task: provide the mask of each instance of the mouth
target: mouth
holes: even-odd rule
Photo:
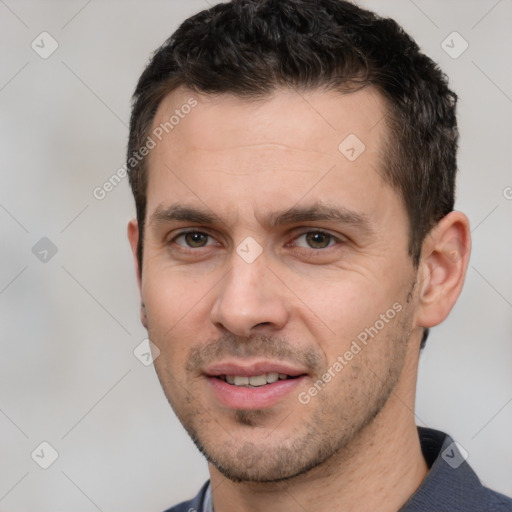
[[[297,378],[283,373],[276,373],[272,372],[253,376],[235,375],[220,375],[216,377],[222,381],[238,387],[255,388],[267,385],[281,380],[285,380]]]
[[[207,369],[205,373],[213,399],[225,407],[232,409],[246,409],[244,410],[270,408],[286,398],[290,393],[304,383],[307,377],[307,373],[301,369],[280,363],[266,362],[249,363],[243,362],[217,364]]]

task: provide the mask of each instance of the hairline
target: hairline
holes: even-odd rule
[[[161,83],[155,93],[159,98],[151,118],[147,124],[142,135],[142,141],[146,140],[154,128],[158,111],[167,97],[178,92],[189,92],[208,99],[231,97],[243,102],[252,103],[264,103],[270,100],[275,93],[281,90],[288,90],[298,92],[336,92],[341,95],[354,93],[369,88],[375,92],[381,100],[385,113],[377,123],[384,122],[385,128],[379,145],[378,160],[379,166],[373,168],[398,196],[405,210],[408,222],[409,254],[412,258],[414,267],[419,265],[419,254],[415,253],[413,227],[413,221],[401,187],[393,183],[392,172],[392,167],[398,164],[402,156],[395,156],[389,148],[402,145],[395,128],[392,123],[396,120],[397,109],[394,103],[378,85],[370,82],[360,83],[349,80],[336,83],[326,81],[313,87],[293,87],[287,84],[275,83],[265,91],[247,91],[243,93],[236,91],[211,92],[198,89],[186,83],[184,76],[176,75]],[[139,226],[138,254],[139,258],[140,271],[142,274],[143,238],[148,213],[147,208],[147,195],[149,171],[149,155],[143,157],[137,169],[139,185],[142,176],[144,189],[137,192],[145,197],[144,206],[144,215]]]

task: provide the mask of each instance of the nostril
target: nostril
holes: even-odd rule
[[[270,326],[272,324],[269,322],[263,322],[256,324],[254,327],[254,328]]]

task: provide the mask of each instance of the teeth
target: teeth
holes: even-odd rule
[[[251,376],[249,379],[249,384],[252,386],[261,386],[267,384],[266,374],[261,374],[263,375],[255,376]]]
[[[244,376],[225,375],[223,378],[227,383],[237,386],[252,387],[257,387],[273,383],[279,380],[284,380],[288,378],[288,375],[284,374],[273,373],[269,373],[250,377]]]
[[[268,373],[267,376],[267,383],[271,383],[275,382],[279,379],[279,375],[276,373]]]
[[[234,379],[234,385],[238,386],[242,386],[250,384],[249,383],[249,377],[243,376],[235,376]]]

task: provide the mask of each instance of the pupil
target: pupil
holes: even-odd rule
[[[323,233],[317,233],[311,233],[307,235],[307,240],[309,245],[314,248],[323,248],[327,247],[330,241],[330,236]]]
[[[188,233],[186,236],[186,240],[188,245],[192,247],[201,247],[205,245],[206,245],[206,237],[204,234],[200,233]]]

